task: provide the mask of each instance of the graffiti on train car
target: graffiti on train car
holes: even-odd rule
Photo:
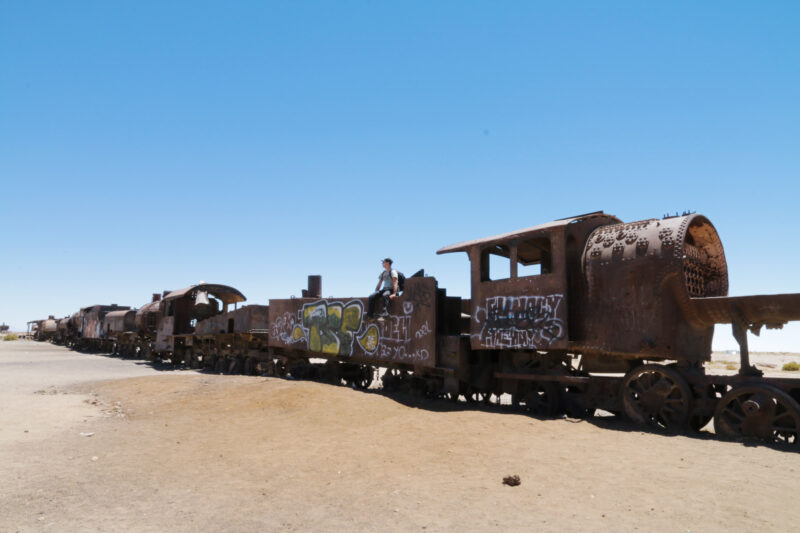
[[[432,278],[420,277],[406,280],[406,291],[390,303],[386,316],[379,319],[371,319],[366,316],[367,298],[271,300],[270,346],[308,351],[332,356],[375,359],[431,366],[435,365],[436,327],[436,281]]]
[[[363,305],[361,301],[353,300],[345,304],[337,301],[331,302],[323,300],[316,302],[302,305],[302,326],[308,350],[334,355],[348,356],[352,355],[355,334],[362,329]],[[297,333],[297,326],[295,326],[293,336]]]
[[[339,356],[353,356],[356,345],[364,353],[385,359],[404,362],[413,361],[427,361],[430,357],[430,351],[424,348],[410,349],[409,345],[412,341],[426,338],[433,333],[427,320],[415,330],[412,327],[412,314],[414,306],[409,302],[402,306],[403,314],[389,314],[384,320],[369,322],[365,320],[363,301],[353,300],[347,302],[320,300],[304,304],[295,314],[286,312],[276,318],[272,325],[272,334],[288,345],[300,343],[310,351]]]
[[[284,313],[271,320],[270,335],[275,338],[280,338],[285,344],[292,344],[304,340],[301,338],[293,338],[296,330],[302,333],[302,329],[298,326],[295,314],[288,312],[284,312]]]
[[[548,347],[552,342],[563,338],[565,328],[562,320],[557,317],[558,308],[563,300],[563,294],[536,296],[498,296],[486,298],[484,307],[479,307],[475,320],[483,324],[478,337],[482,346],[497,349],[536,349]]]

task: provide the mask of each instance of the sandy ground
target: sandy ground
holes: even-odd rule
[[[670,436],[642,432],[619,421],[540,420],[495,409],[477,409],[442,401],[421,401],[314,383],[255,377],[206,375],[192,372],[163,372],[135,362],[74,353],[47,344],[22,341],[0,344],[0,532],[29,531],[732,531],[783,531],[795,529],[800,518],[797,495],[800,454],[700,437]],[[502,485],[503,476],[518,474],[523,482],[515,488]]]
[[[800,364],[800,354],[796,353],[782,352],[778,353],[766,352],[752,352],[750,355],[750,362],[764,372],[767,376],[790,377],[794,376],[800,379],[800,372],[786,372],[782,371],[783,365],[793,362]],[[706,367],[710,373],[736,373],[739,368],[740,357],[738,353],[718,352],[714,352],[711,357],[711,361]]]

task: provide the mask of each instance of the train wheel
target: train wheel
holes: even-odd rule
[[[219,374],[225,374],[228,368],[228,363],[226,358],[222,356],[217,358],[215,365],[215,372]]]
[[[558,386],[554,382],[536,381],[531,384],[531,388],[526,392],[522,398],[526,410],[537,416],[548,417],[555,416],[559,411],[560,402]]]
[[[374,370],[373,366],[367,365],[360,365],[357,378],[351,379],[347,381],[348,385],[358,389],[367,389],[371,384],[373,380]]]
[[[243,368],[244,370],[244,375],[251,376],[255,374],[255,368],[256,364],[255,359],[251,357],[247,357],[244,362]]]
[[[663,365],[649,364],[635,368],[626,375],[621,386],[621,393],[623,409],[627,417],[637,423],[650,425],[671,431],[678,431],[686,427],[692,408],[692,394],[686,381],[674,370]]]
[[[706,413],[709,403],[715,401],[716,396],[716,392],[713,385],[708,385],[704,387],[694,387],[694,407],[689,419],[689,426],[691,430],[698,432],[710,422],[713,418],[713,414]]]
[[[779,389],[765,384],[751,383],[736,387],[724,395],[717,406],[714,417],[714,426],[716,433],[724,437],[741,438],[756,438],[767,442],[800,445],[800,405],[790,396]]]

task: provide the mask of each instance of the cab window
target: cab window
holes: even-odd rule
[[[507,279],[511,277],[510,256],[510,248],[506,245],[494,245],[483,250],[481,256],[481,281],[492,281],[496,280]]]
[[[533,276],[545,274],[549,274],[552,270],[552,260],[550,239],[546,237],[540,237],[523,240],[519,242],[517,246],[517,273],[518,277]]]

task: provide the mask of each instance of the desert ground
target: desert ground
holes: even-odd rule
[[[507,410],[389,395],[310,382],[258,377],[209,375],[191,371],[154,368],[142,362],[76,353],[43,342],[0,342],[0,532],[51,531],[750,531],[785,531],[797,528],[800,453],[718,440],[711,435],[671,436],[643,431],[614,418],[541,420]],[[522,484],[512,488],[501,483],[507,475],[519,475]],[[720,371],[736,356],[716,357]]]

